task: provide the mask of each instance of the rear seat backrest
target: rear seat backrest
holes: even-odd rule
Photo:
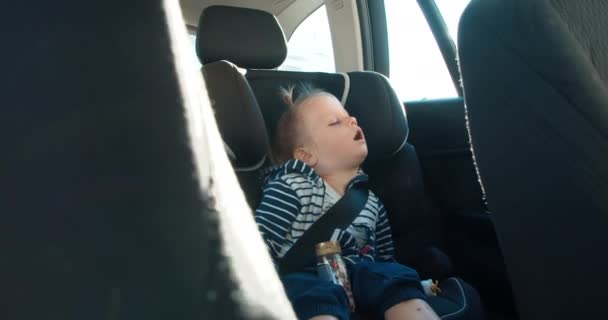
[[[373,72],[351,72],[347,74],[312,72],[300,72],[269,70],[280,66],[286,54],[285,39],[282,32],[274,32],[281,29],[275,17],[267,13],[263,14],[256,9],[221,7],[208,7],[203,11],[197,39],[198,56],[205,63],[228,58],[239,67],[248,69],[246,76],[260,106],[269,134],[273,138],[277,121],[286,108],[279,94],[279,87],[300,83],[308,83],[333,94],[342,101],[348,111],[357,118],[366,135],[369,153],[363,167],[369,175],[373,190],[381,197],[389,214],[399,260],[415,265],[415,256],[438,237],[437,228],[430,228],[432,220],[428,208],[418,160],[413,147],[407,143],[408,127],[403,107],[389,83],[383,75]],[[238,42],[244,38],[249,41]]]

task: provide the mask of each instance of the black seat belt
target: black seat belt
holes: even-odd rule
[[[343,197],[337,202],[314,223],[297,241],[282,258],[277,261],[280,273],[284,274],[301,271],[307,266],[314,265],[315,257],[315,245],[321,242],[329,241],[332,235],[336,229],[344,230],[350,225],[363,209],[369,197],[369,193],[365,183],[357,183],[348,189]]]

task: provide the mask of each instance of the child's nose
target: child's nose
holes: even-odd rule
[[[357,126],[358,124],[357,119],[355,117],[351,116],[350,119],[350,124],[353,125]]]

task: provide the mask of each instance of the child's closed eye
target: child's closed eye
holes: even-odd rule
[[[341,121],[339,119],[334,121],[333,121],[328,125],[330,126],[334,126],[340,124]]]

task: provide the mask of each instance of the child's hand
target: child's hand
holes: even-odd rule
[[[439,281],[430,279],[422,281],[421,280],[421,284],[426,295],[429,296],[435,296],[439,293],[441,293],[441,289],[439,287]]]
[[[436,295],[442,292],[439,286],[439,282],[438,280],[434,280],[431,285],[431,291]]]

